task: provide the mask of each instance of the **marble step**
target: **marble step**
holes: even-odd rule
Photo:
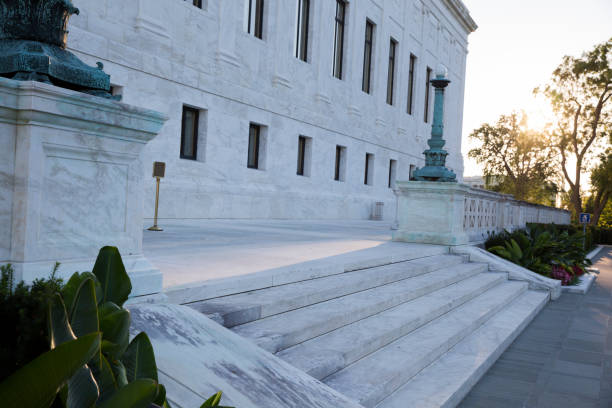
[[[448,268],[463,262],[463,258],[455,255],[438,255],[380,266],[314,279],[259,290],[192,303],[188,305],[227,327],[231,327],[328,300],[369,289],[429,272],[438,269]]]
[[[508,282],[496,286],[470,301],[422,327],[369,355],[340,371],[324,379],[324,383],[366,407],[373,407],[405,384],[414,376],[441,356],[527,290],[528,285],[524,282]]]
[[[397,408],[414,407],[425,408],[454,407],[458,405],[469,391],[547,303],[549,298],[549,293],[530,290],[524,293],[513,302],[493,317],[477,330],[465,338],[435,362],[421,371],[406,384],[380,403],[376,408]]]
[[[240,335],[251,340],[267,351],[274,353],[329,332],[338,328],[352,323],[432,292],[480,273],[484,272],[488,269],[488,264],[466,263],[435,271],[323,302],[233,327],[231,330]]]
[[[338,329],[279,352],[277,356],[310,375],[320,380],[334,373],[451,310],[483,293],[493,287],[507,281],[506,274],[484,272],[431,293]]]

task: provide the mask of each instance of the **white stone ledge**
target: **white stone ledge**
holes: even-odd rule
[[[605,246],[603,245],[598,245],[597,247],[587,254],[586,258],[592,261],[599,253],[599,252],[605,248]]]
[[[451,247],[451,253],[460,254],[469,256],[471,262],[483,262],[489,264],[489,270],[497,272],[504,272],[508,273],[508,278],[512,280],[528,281],[530,289],[549,291],[552,300],[557,299],[561,294],[561,282],[558,280],[551,279],[533,272],[529,270],[497,256],[481,248],[474,246],[467,245]]]
[[[596,275],[592,273],[588,273],[579,277],[579,283],[576,285],[566,286],[562,286],[562,291],[567,293],[586,294],[590,289],[596,278]]]

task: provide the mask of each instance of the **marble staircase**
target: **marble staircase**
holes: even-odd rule
[[[451,407],[457,405],[477,381],[548,301],[550,293],[529,290],[526,282],[508,280],[507,274],[490,272],[486,263],[470,263],[462,255],[436,254],[399,262],[369,266],[362,269],[194,302],[188,305],[339,392],[366,407]]]

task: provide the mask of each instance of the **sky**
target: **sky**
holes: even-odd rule
[[[463,0],[479,28],[468,37],[469,44],[468,49],[465,100],[462,150],[465,158],[464,176],[481,175],[482,171],[476,163],[466,157],[471,146],[467,136],[484,122],[494,123],[500,115],[525,110],[530,118],[529,125],[538,129],[549,121],[550,111],[544,99],[534,97],[532,92],[535,87],[545,84],[564,55],[577,55],[612,37],[612,0]]]

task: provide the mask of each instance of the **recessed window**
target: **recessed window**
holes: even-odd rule
[[[391,188],[395,188],[396,184],[397,172],[397,161],[392,159],[391,159],[389,163],[389,168],[388,187]]]
[[[387,82],[387,104],[393,105],[394,82],[396,59],[397,41],[392,38],[390,39],[389,52],[388,79]]]
[[[339,79],[342,79],[343,71],[344,37],[346,10],[346,2],[343,0],[336,0],[335,28],[334,45],[333,72],[333,76]]]
[[[409,169],[409,180],[414,180],[414,173],[416,170],[416,165],[412,164],[410,164]]]
[[[362,90],[367,93],[370,93],[371,89],[371,75],[372,61],[373,47],[374,25],[371,21],[367,20],[366,23],[365,33],[364,52],[363,69]]]
[[[366,153],[365,158],[364,184],[367,185],[372,185],[373,183],[374,171],[374,154],[368,153]]]
[[[309,27],[310,4],[310,0],[298,0],[297,15],[297,23],[296,25],[297,29],[296,38],[295,57],[307,63],[308,57],[308,49]]]
[[[203,1],[204,0],[186,0],[184,1],[192,2],[193,5],[201,9],[202,9]]]
[[[408,90],[407,113],[412,115],[413,111],[413,100],[415,73],[416,59],[416,55],[410,54],[409,69],[408,86]]]
[[[308,137],[304,136],[299,136],[298,141],[298,148],[297,169],[296,174],[302,176],[310,176],[310,168],[312,144],[312,139]]]
[[[432,69],[428,67],[427,66],[426,74],[425,95],[424,117],[424,123],[428,123],[429,119],[430,91],[430,84]]]
[[[337,144],[335,154],[335,165],[334,180],[339,181],[345,181],[346,159],[346,147],[338,145]]]
[[[263,28],[264,6],[264,0],[245,0],[245,21],[245,31],[250,34],[260,39],[263,39]]]
[[[181,142],[180,158],[184,159],[195,160],[197,159],[199,112],[199,109],[192,108],[187,106],[183,106],[182,117]]]
[[[248,152],[247,168],[259,169],[260,150],[261,138],[261,126],[256,124],[251,123],[249,127]]]

